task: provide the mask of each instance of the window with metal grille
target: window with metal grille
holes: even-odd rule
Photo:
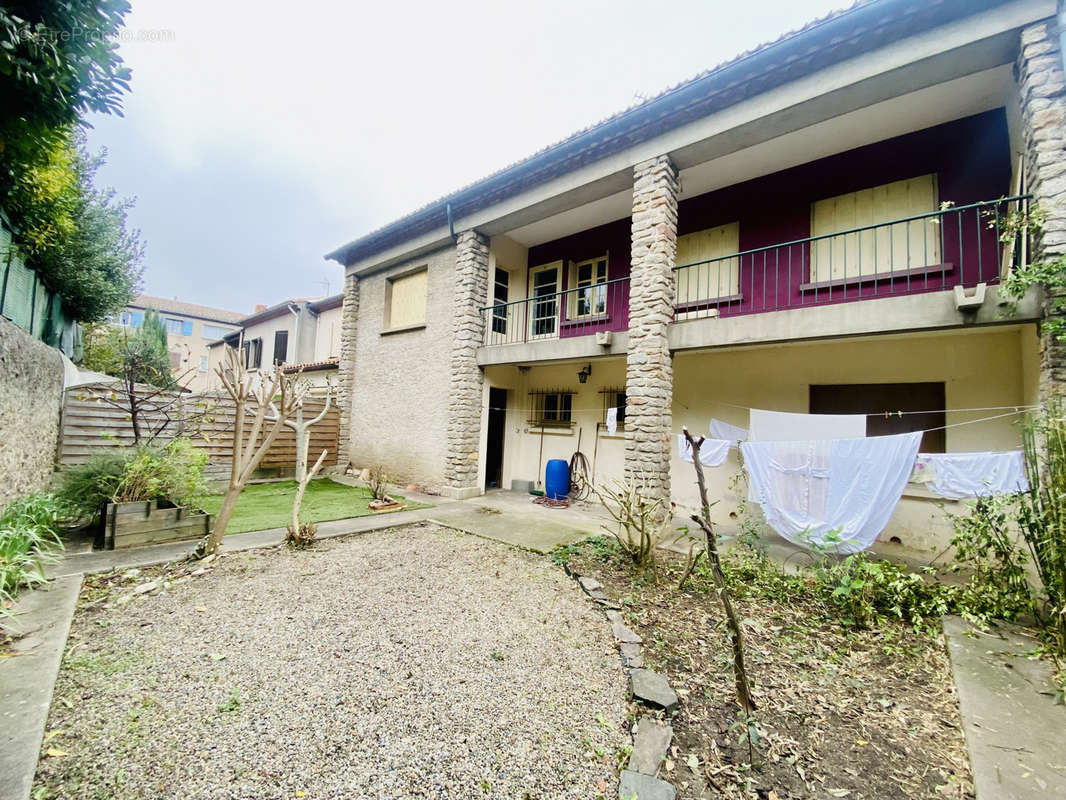
[[[549,427],[553,426],[566,427],[573,425],[572,410],[572,404],[573,392],[553,389],[530,392],[531,404],[531,410],[529,424],[540,427]]]

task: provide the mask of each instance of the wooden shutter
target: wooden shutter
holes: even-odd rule
[[[288,331],[275,331],[273,357],[273,364],[284,364],[287,360],[287,349]]]
[[[871,276],[940,264],[939,227],[936,217],[888,225],[891,221],[936,211],[938,207],[936,174],[928,174],[813,202],[811,212],[811,236],[815,237],[851,229],[875,225],[881,227],[816,241],[811,245],[811,282]]]
[[[675,273],[677,284],[676,303],[681,304],[739,294],[739,258],[722,258],[739,252],[739,222],[728,224],[695,232],[678,237],[675,263],[679,268]]]
[[[394,279],[390,283],[389,328],[405,327],[424,323],[426,319],[427,281],[428,270],[421,270],[414,273]]]

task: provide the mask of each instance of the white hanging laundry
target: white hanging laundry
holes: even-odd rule
[[[1003,452],[953,453],[920,454],[917,463],[927,463],[932,472],[925,484],[929,490],[945,498],[954,499],[979,496],[1016,493],[1028,490],[1029,486],[1026,474],[1023,451],[1018,450]]]
[[[809,414],[771,411],[759,409],[750,409],[750,440],[767,442],[797,441],[860,438],[866,437],[866,415],[816,414]]]
[[[748,430],[714,418],[712,418],[709,427],[709,431],[711,439],[723,440],[727,440],[734,443],[748,440]]]
[[[607,409],[606,418],[606,428],[609,435],[615,435],[617,430],[617,425],[618,407],[612,407]]]
[[[705,466],[720,466],[727,459],[730,447],[735,443],[725,440],[705,439],[700,447],[700,463]],[[684,434],[678,434],[679,455],[681,459],[689,463],[693,463],[692,450]]]
[[[854,553],[868,548],[876,539],[891,517],[913,468],[921,438],[921,431],[898,435],[828,440],[741,443],[741,448],[753,498],[759,503],[769,525],[786,540],[805,546],[822,545],[841,553]],[[840,542],[827,542],[829,532],[835,532]]]

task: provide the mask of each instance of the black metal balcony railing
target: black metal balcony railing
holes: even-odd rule
[[[525,299],[491,305],[481,310],[485,318],[485,344],[493,345],[582,336],[597,332],[626,330],[628,323],[629,278],[625,277],[567,290],[541,294]]]
[[[1024,255],[1025,242],[1020,238],[1001,244],[1004,221],[1010,213],[1025,209],[1029,196],[1018,196],[976,203],[748,250],[675,268],[677,285],[675,321],[770,311],[887,296],[910,294],[997,282],[1005,269]]]
[[[730,316],[933,291],[998,282],[1005,270],[1025,259],[1028,243],[1020,233],[1001,242],[1007,215],[1026,210],[1029,196],[1015,196],[926,213],[887,222],[770,245],[676,267],[675,321]],[[485,307],[485,344],[494,345],[587,335],[604,331],[623,331],[628,329],[629,277]]]

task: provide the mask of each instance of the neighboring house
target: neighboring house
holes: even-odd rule
[[[342,460],[361,466],[383,465],[400,482],[414,481],[459,496],[542,481],[546,461],[584,451],[597,482],[640,476],[651,493],[690,508],[698,503],[693,470],[676,452],[681,426],[705,435],[712,417],[747,428],[747,409],[869,413],[869,434],[925,429],[924,451],[981,451],[1020,447],[1018,419],[1009,409],[1037,402],[1055,376],[1054,349],[1041,364],[1040,305],[1034,291],[1008,316],[996,283],[1025,252],[1025,242],[1000,243],[1001,221],[1031,195],[1049,212],[1042,252],[1052,255],[1066,251],[1063,63],[1054,0],[872,0],[835,13],[634,106],[328,254],[345,267],[344,341],[341,354]],[[951,530],[940,500],[913,483],[881,538],[914,547],[942,547]],[[707,469],[715,519],[726,529],[745,488],[731,483],[740,468],[733,454],[725,466]],[[616,434],[605,433],[608,407],[623,407]],[[1009,416],[966,424],[994,414],[1002,406]]]
[[[210,348],[209,365],[213,377],[216,367],[222,363],[224,346],[240,349],[247,368],[259,369],[280,363],[288,373],[298,371],[317,389],[324,387],[327,381],[333,381],[340,359],[342,307],[343,295],[339,295],[318,299],[290,299],[269,307],[260,305],[253,314],[240,320],[240,326]]]
[[[149,308],[157,311],[163,319],[167,332],[168,346],[173,374],[179,378],[183,386],[193,391],[203,391],[211,385],[209,369],[209,345],[239,329],[239,323],[243,316],[239,313],[170,299],[150,296],[141,294],[117,316],[119,324],[125,327],[140,328],[145,313]]]

